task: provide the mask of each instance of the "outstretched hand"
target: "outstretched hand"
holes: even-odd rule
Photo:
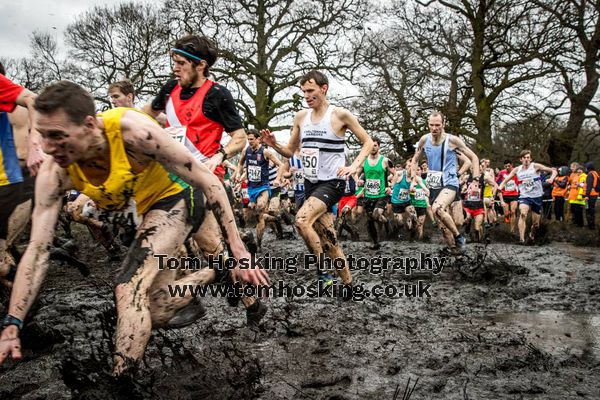
[[[18,328],[12,325],[6,327],[2,332],[0,339],[0,364],[2,364],[9,355],[15,360],[19,360],[22,358],[21,349],[21,345],[20,340],[18,336]]]
[[[271,147],[274,147],[276,143],[276,139],[274,133],[272,132],[268,129],[264,129],[260,131],[261,139],[263,143]]]

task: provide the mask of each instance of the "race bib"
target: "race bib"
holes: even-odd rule
[[[131,198],[126,205],[121,210],[111,211],[100,209],[97,206],[92,200],[87,201],[83,208],[82,213],[83,217],[93,218],[99,221],[124,226],[132,226],[137,227],[140,222],[137,211],[136,202]]]
[[[481,199],[480,192],[478,191],[472,191],[467,194],[467,201],[480,201]]]
[[[164,129],[170,134],[173,139],[180,143],[185,145],[186,133],[187,128],[185,127],[177,127],[171,126]]]
[[[296,185],[300,185],[304,184],[304,176],[303,171],[299,170],[296,170],[294,173],[294,180],[296,184]]]
[[[422,201],[426,199],[426,196],[424,191],[422,190],[416,190],[415,193],[415,200],[420,201]]]
[[[505,185],[505,191],[509,192],[513,192],[517,190],[517,186],[514,180],[510,179],[512,180],[508,181],[507,182]]]
[[[522,181],[522,190],[525,192],[529,192],[533,190],[534,188],[534,183],[533,179],[529,178],[528,178]]]
[[[442,188],[442,182],[443,172],[441,171],[431,171],[431,170],[427,172],[427,184],[428,188],[433,189],[438,189]]]
[[[246,188],[242,188],[241,194],[242,192],[242,198],[244,199],[248,199],[249,197],[248,189]]]
[[[378,179],[367,179],[365,184],[366,192],[367,194],[372,195],[380,195],[381,191],[380,180]]]
[[[319,149],[311,148],[302,148],[301,153],[302,162],[304,174],[304,178],[314,181],[318,180],[319,158]]]
[[[248,176],[248,180],[251,182],[261,182],[261,168],[260,166],[252,165],[248,165],[247,170]]]
[[[409,190],[407,189],[400,189],[399,196],[399,200],[402,201],[407,201],[409,198]]]

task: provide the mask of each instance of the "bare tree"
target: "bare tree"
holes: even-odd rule
[[[454,13],[466,22],[467,29],[462,39],[468,49],[466,56],[470,71],[469,81],[472,88],[473,102],[475,109],[472,118],[477,131],[476,143],[478,151],[488,155],[492,149],[492,116],[498,101],[505,97],[524,95],[524,83],[536,80],[553,72],[552,66],[542,61],[556,52],[563,40],[551,19],[546,18],[527,0],[438,0],[434,2]],[[432,6],[433,0],[424,6]]]
[[[581,150],[589,141],[586,134],[579,135],[586,119],[600,117],[600,109],[591,102],[598,91],[600,75],[600,0],[533,0],[536,5],[549,14],[558,22],[563,32],[568,39],[565,43],[563,50],[557,57],[548,58],[547,62],[552,63],[560,73],[564,95],[569,102],[568,120],[561,135],[554,137],[551,143],[550,151],[553,159],[561,160],[564,165],[571,159],[575,159],[580,155],[577,147]]]
[[[258,128],[269,127],[274,130],[289,129],[291,113],[301,107],[301,97],[294,89],[300,76],[311,69],[317,69],[339,76],[352,66],[351,48],[350,43],[366,14],[367,4],[365,0],[216,0],[207,3],[198,0],[166,0],[165,11],[176,33],[199,33],[212,38],[218,43],[220,55],[223,60],[217,63],[212,70],[217,78],[235,86],[232,91],[237,97],[236,101],[243,112],[247,122]]]
[[[81,63],[86,73],[87,85],[95,95],[97,100],[110,104],[106,96],[106,89],[109,84],[120,79],[127,78],[132,81],[138,95],[142,97],[155,94],[161,84],[169,75],[168,43],[169,35],[168,27],[159,9],[153,6],[136,3],[127,3],[112,7],[96,7],[85,13],[67,28],[66,41],[69,46],[69,56]]]

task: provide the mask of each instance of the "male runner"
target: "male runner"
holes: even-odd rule
[[[427,199],[430,194],[428,187],[427,189],[426,180],[422,180],[422,170],[420,166],[417,165],[416,174],[413,174],[410,190],[411,202],[415,209],[416,215],[417,215],[416,228],[415,232],[418,240],[423,240],[423,230],[428,207],[428,203]],[[407,169],[412,166],[407,165]]]
[[[305,202],[296,215],[296,226],[311,253],[315,255],[326,253],[332,259],[345,257],[336,237],[333,215],[329,211],[342,197],[345,184],[345,177],[354,173],[363,162],[372,148],[373,142],[354,116],[348,110],[330,105],[326,98],[329,85],[327,77],[319,71],[311,71],[300,79],[300,85],[309,109],[298,112],[295,116],[289,143],[284,147],[277,143],[274,134],[267,129],[261,131],[263,141],[285,157],[290,157],[300,148],[305,181]],[[347,130],[353,132],[362,145],[361,152],[350,166],[345,167],[345,134]],[[344,285],[350,285],[353,279],[346,264],[338,273]],[[350,291],[345,291],[346,295],[351,295]]]
[[[481,165],[480,169],[484,178],[484,182],[490,182],[490,178],[495,184],[485,183],[483,194],[484,210],[485,208],[486,212],[484,219],[487,226],[491,226],[491,224],[495,224],[497,221],[497,216],[494,205],[495,205],[495,192],[493,189],[495,186],[497,190],[497,183],[496,183],[494,170],[490,166],[490,159],[481,159]]]
[[[249,207],[257,213],[258,221],[256,227],[257,243],[259,250],[262,246],[262,241],[267,221],[271,221],[275,218],[269,214],[267,209],[271,195],[271,189],[269,179],[269,161],[275,165],[282,166],[282,162],[271,152],[265,148],[261,143],[259,132],[255,129],[250,129],[247,134],[248,141],[249,145],[238,161],[238,170],[242,171],[245,169],[248,185]],[[244,180],[244,173],[239,179]],[[275,179],[280,178],[276,173]]]
[[[162,112],[166,113],[166,126],[168,131],[188,148],[196,158],[205,164],[222,182],[224,177],[223,161],[239,153],[244,147],[246,140],[246,134],[232,95],[225,87],[209,79],[210,69],[217,60],[218,51],[214,43],[206,37],[197,35],[187,35],[177,40],[171,52],[175,79],[167,82],[161,89],[151,104],[144,105],[143,111],[155,118]],[[212,211],[208,210],[204,221],[195,238],[204,255],[217,255],[225,250],[217,221]],[[259,321],[266,312],[264,305],[252,298],[242,298],[247,310],[248,321]],[[224,130],[232,137],[225,148],[220,145]]]
[[[525,244],[526,223],[529,210],[532,210],[532,222],[529,239],[532,243],[535,238],[535,234],[539,225],[541,216],[543,192],[541,178],[539,172],[544,171],[553,175],[546,181],[551,184],[556,176],[558,171],[554,168],[549,168],[541,164],[532,162],[531,153],[529,150],[523,150],[520,154],[521,165],[511,170],[500,185],[499,189],[503,190],[509,181],[516,175],[519,183],[519,219],[518,223],[520,243]]]
[[[111,102],[114,107],[121,107],[134,108],[134,104],[135,90],[131,81],[127,79],[115,82],[114,82],[109,85],[108,92]]]
[[[240,238],[226,194],[218,179],[183,146],[168,136],[153,119],[133,109],[116,108],[96,116],[94,102],[90,94],[74,83],[61,81],[46,88],[34,103],[38,113],[35,124],[43,139],[43,149],[51,158],[46,159],[40,170],[36,191],[36,202],[30,243],[19,264],[7,316],[3,322],[4,329],[0,337],[0,364],[9,354],[15,359],[21,358],[19,334],[23,322],[39,291],[48,268],[48,248],[51,243],[64,192],[73,188],[89,196],[99,207],[115,212],[134,206],[142,221],[116,280],[115,295],[117,310],[117,325],[115,339],[114,372],[117,376],[142,357],[153,326],[183,326],[195,320],[202,312],[200,305],[189,298],[173,298],[168,295],[167,284],[206,284],[218,277],[215,270],[203,269],[175,281],[177,270],[159,270],[156,255],[174,253],[202,220],[204,208],[212,209],[236,260],[250,257]],[[244,282],[258,284],[267,283],[267,272],[256,268],[241,270],[237,267],[232,273]],[[229,275],[224,271],[218,271],[221,279]]]
[[[510,181],[507,181],[502,190],[500,190],[499,197],[503,210],[505,222],[510,224],[511,233],[514,234],[516,230],[517,223],[516,214],[518,207],[518,198],[519,194],[518,187],[518,181],[514,174]],[[513,167],[511,160],[504,160],[504,169],[499,172],[497,178],[497,183],[501,184],[512,171]]]
[[[350,234],[353,241],[358,241],[359,237],[358,229],[356,228],[354,218],[353,211],[357,204],[356,191],[356,182],[352,176],[347,176],[346,178],[343,195],[339,203],[338,210],[338,237],[342,235],[343,230],[347,230]]]
[[[373,147],[368,157],[364,162],[363,166],[357,172],[357,179],[364,170],[365,203],[364,204],[367,217],[367,228],[373,244],[369,249],[376,250],[381,248],[379,243],[376,222],[381,224],[386,227],[386,230],[389,234],[389,222],[384,213],[388,202],[388,196],[390,193],[387,183],[388,181],[387,176],[394,173],[391,161],[386,157],[380,154],[380,140],[377,138],[373,138]]]
[[[406,163],[406,169],[402,161],[401,161],[396,164],[395,172],[391,180],[392,191],[391,202],[393,209],[393,214],[396,221],[399,226],[404,226],[407,231],[412,231],[416,224],[417,215],[411,202],[410,193],[410,188],[412,180],[408,175],[411,169],[409,162]]]
[[[456,150],[470,159],[474,180],[478,181],[480,176],[478,156],[469,149],[459,137],[444,132],[444,115],[439,112],[433,112],[429,118],[429,125],[430,133],[423,136],[419,141],[417,150],[412,160],[413,174],[416,174],[416,165],[424,151],[427,158],[428,169],[427,184],[430,191],[430,200],[432,204],[432,210],[449,247],[465,247],[465,238],[458,230],[450,214],[447,209],[455,199],[459,191],[458,171]]]

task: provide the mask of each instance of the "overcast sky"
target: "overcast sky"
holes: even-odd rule
[[[27,55],[29,51],[29,37],[33,31],[38,30],[49,32],[57,37],[57,41],[61,46],[63,39],[62,35],[67,25],[74,21],[75,17],[96,5],[108,5],[131,1],[132,0],[0,0],[0,56],[14,58]],[[151,0],[134,0],[138,2],[151,2]]]

